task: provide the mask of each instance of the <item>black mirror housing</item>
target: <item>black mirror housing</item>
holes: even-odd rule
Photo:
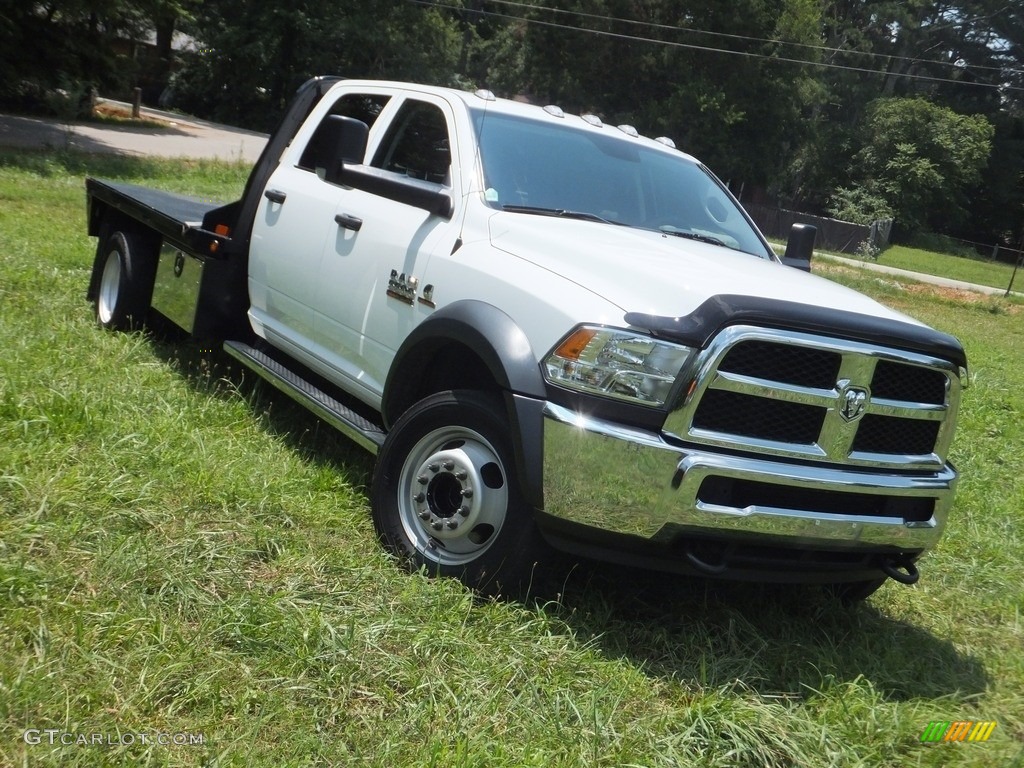
[[[329,115],[321,129],[325,133],[324,140],[331,149],[332,160],[325,171],[325,180],[331,183],[339,184],[344,174],[344,164],[362,164],[366,151],[369,127],[363,122],[354,118],[340,115]]]
[[[808,272],[810,271],[816,236],[817,228],[808,224],[796,223],[792,225],[785,253],[781,260],[783,264]]]
[[[438,184],[401,176],[376,168],[360,165],[351,165],[344,168],[341,183],[346,186],[364,191],[424,210],[447,219],[452,217],[454,210],[454,204],[449,190]]]

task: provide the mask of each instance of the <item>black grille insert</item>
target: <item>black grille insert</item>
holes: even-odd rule
[[[832,389],[835,385],[841,362],[841,355],[829,351],[763,341],[748,341],[739,343],[730,350],[719,365],[721,371],[800,386],[827,389]]]
[[[693,428],[735,435],[794,444],[815,444],[820,434],[826,410],[819,407],[721,390],[707,390],[693,418]]]
[[[940,422],[869,414],[862,418],[852,447],[852,451],[886,454],[894,454],[925,455],[933,452],[940,428]]]
[[[871,386],[873,397],[916,403],[943,405],[946,401],[948,378],[942,371],[890,361],[879,361],[876,366]]]

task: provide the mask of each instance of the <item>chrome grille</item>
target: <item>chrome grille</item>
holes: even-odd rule
[[[700,356],[687,400],[667,418],[665,430],[681,439],[763,453],[854,465],[931,469],[943,464],[951,441],[960,390],[959,372],[951,362],[916,353],[807,334],[741,326],[725,329]]]

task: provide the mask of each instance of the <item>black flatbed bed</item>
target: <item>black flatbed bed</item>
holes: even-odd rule
[[[86,178],[86,186],[90,208],[89,219],[90,234],[96,234],[94,218],[95,202],[100,202],[140,222],[161,235],[167,240],[202,256],[216,257],[227,237],[203,229],[203,221],[210,212],[225,207],[222,203],[187,196],[139,185],[94,178]],[[213,241],[218,244],[211,248]]]

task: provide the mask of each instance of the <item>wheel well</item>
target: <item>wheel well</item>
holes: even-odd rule
[[[439,340],[432,344],[423,345],[415,354],[404,361],[404,370],[397,371],[396,385],[389,394],[383,410],[386,423],[390,426],[412,405],[428,396],[442,391],[458,389],[499,392],[501,388],[482,358],[465,344],[449,340]]]

